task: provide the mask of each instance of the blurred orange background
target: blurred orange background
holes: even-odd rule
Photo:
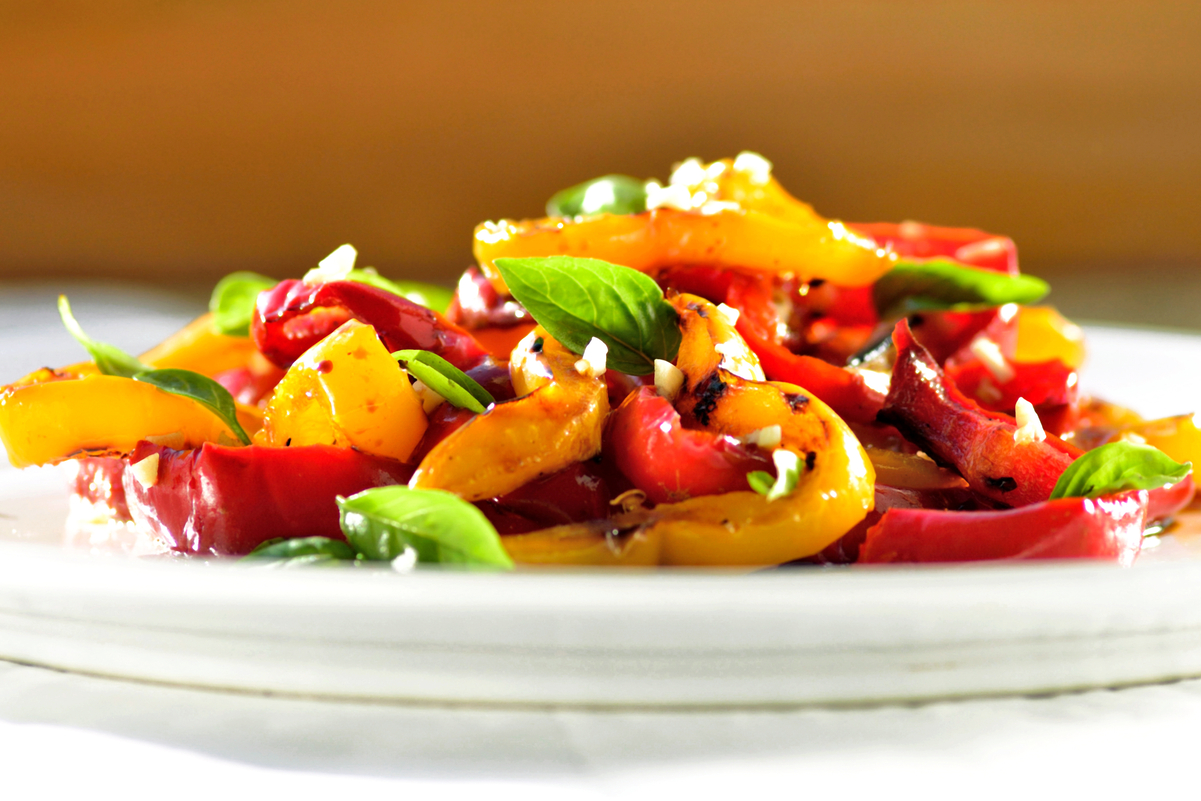
[[[0,278],[75,276],[206,282],[236,268],[296,276],[344,241],[387,275],[448,281],[470,260],[470,231],[481,219],[538,215],[554,190],[609,171],[665,178],[673,162],[694,154],[709,160],[752,148],[771,158],[784,185],[827,215],[850,220],[905,219],[979,227],[1015,237],[1029,272],[1067,276],[1159,274],[1191,281],[1201,242],[1201,6],[1168,2],[837,2],[400,3],[365,0],[243,0],[14,3],[2,1],[0,17]]]

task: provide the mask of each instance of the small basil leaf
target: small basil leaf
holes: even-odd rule
[[[140,372],[150,369],[147,365],[115,346],[93,340],[85,333],[73,315],[68,301],[65,295],[60,295],[58,299],[58,311],[65,326],[71,334],[87,351],[102,374],[130,378]]]
[[[246,562],[267,562],[273,565],[287,566],[318,565],[331,565],[353,561],[358,557],[353,548],[345,542],[325,537],[315,536],[311,537],[289,539],[277,538],[263,542],[239,561]]]
[[[1049,285],[1043,280],[1027,275],[1013,275],[962,265],[949,260],[935,259],[927,261],[900,261],[873,285],[873,301],[880,315],[884,318],[922,309],[947,309],[959,307],[994,307],[1009,303],[1030,304],[1042,299],[1049,290]]]
[[[495,403],[493,396],[476,381],[441,357],[431,352],[422,350],[400,350],[390,354],[395,358],[406,363],[407,371],[454,406],[468,409],[477,413],[483,413],[488,405]]]
[[[174,368],[148,369],[131,376],[134,380],[150,384],[167,392],[196,401],[218,416],[235,434],[243,445],[251,444],[250,438],[237,420],[237,409],[233,398],[227,389],[214,380],[196,372]]]
[[[1050,496],[1051,500],[1069,497],[1097,497],[1129,490],[1158,488],[1183,480],[1191,471],[1191,463],[1179,464],[1156,448],[1149,445],[1121,441],[1104,445],[1081,455],[1061,475]]]
[[[681,342],[677,313],[665,299],[659,286],[648,276],[630,268],[593,259],[553,256],[541,258],[496,259],[495,263],[514,298],[556,339],[574,353],[580,354],[594,336],[608,345],[607,367],[633,376],[653,374],[655,358],[674,362]]]
[[[546,204],[547,215],[551,217],[571,217],[603,213],[616,214],[636,214],[646,211],[647,194],[644,181],[622,175],[606,175],[562,190],[554,195]]]
[[[785,449],[778,449],[773,452],[773,461],[777,470],[777,476],[773,477],[767,471],[753,471],[747,475],[748,483],[755,492],[765,496],[768,501],[775,501],[788,495],[795,489],[799,480],[801,469],[801,462],[795,454]]]
[[[213,326],[221,334],[245,337],[249,335],[249,326],[253,318],[255,306],[259,293],[276,285],[277,280],[252,272],[236,272],[223,277],[213,289],[209,304],[209,309],[213,316]]]
[[[441,313],[445,313],[455,293],[449,288],[416,281],[393,281],[378,274],[374,268],[353,268],[347,276],[346,280],[358,281],[403,297],[412,302]]]
[[[418,562],[509,568],[513,563],[502,546],[496,530],[479,509],[449,492],[438,490],[414,490],[404,486],[389,486],[370,489],[347,498],[338,497],[341,527],[349,543],[366,559],[392,561],[411,547],[416,553]]]

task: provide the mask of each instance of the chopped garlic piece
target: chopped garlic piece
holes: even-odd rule
[[[581,202],[581,211],[585,214],[595,213],[595,210],[600,209],[615,202],[616,197],[613,185],[610,181],[599,181],[588,187]]]
[[[679,185],[660,186],[657,182],[651,181],[646,184],[647,198],[647,209],[668,208],[683,211],[689,211],[693,209],[692,194],[687,186]]]
[[[318,267],[312,269],[307,272],[302,280],[306,283],[321,283],[325,282],[343,280],[347,277],[354,266],[357,255],[356,249],[349,244],[344,244],[336,249],[326,257],[319,262]]]
[[[741,378],[754,381],[765,381],[766,379],[757,356],[750,350],[741,336],[736,335],[725,341],[714,345],[714,350],[723,357],[719,365],[723,369]]]
[[[667,361],[660,359],[654,359],[654,380],[657,393],[669,401],[674,402],[685,380],[685,374],[679,368]]]
[[[752,184],[760,185],[765,184],[770,180],[773,164],[759,154],[749,151],[743,151],[734,159],[733,168],[735,172],[746,173]]]
[[[1015,416],[1018,427],[1014,434],[1014,441],[1019,444],[1031,442],[1042,441],[1046,440],[1046,435],[1037,412],[1032,404],[1023,398],[1019,398],[1015,407]]]
[[[1000,383],[1007,383],[1015,377],[1015,371],[1002,354],[999,347],[995,342],[983,337],[977,337],[971,344],[969,348],[973,355],[980,359],[991,375]]]
[[[718,310],[731,326],[736,326],[740,315],[740,311],[723,303],[717,305]]]
[[[153,453],[136,463],[130,465],[129,470],[134,479],[144,488],[149,488],[155,486],[158,481],[158,476],[160,457],[158,453]]]
[[[698,158],[693,157],[685,160],[675,167],[669,179],[669,184],[675,186],[692,187],[700,184],[706,180],[706,172],[704,166]]]
[[[593,337],[585,348],[581,359],[576,362],[574,366],[580,374],[596,378],[603,377],[606,371],[607,354],[608,348],[600,339]]]
[[[703,215],[709,216],[727,211],[736,212],[742,211],[742,206],[738,203],[733,201],[711,200],[707,200],[700,205],[698,210]]]
[[[422,403],[423,412],[428,416],[446,400],[442,396],[420,381],[415,381],[412,388]]]
[[[751,432],[741,438],[741,443],[749,445],[754,445],[764,449],[773,449],[777,448],[782,440],[782,426],[777,424],[765,427]]]

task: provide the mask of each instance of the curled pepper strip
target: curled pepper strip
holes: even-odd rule
[[[874,503],[874,470],[865,452],[846,424],[817,398],[792,385],[743,378],[719,366],[724,355],[715,348],[740,339],[714,305],[696,296],[680,295],[670,300],[680,313],[683,339],[676,365],[685,373],[686,386],[676,406],[686,426],[692,425],[720,435],[738,437],[769,426],[781,426],[781,447],[793,451],[805,466],[795,491],[775,502],[749,490],[697,497],[675,503],[663,503],[650,510],[635,510],[607,520],[559,527],[503,541],[515,561],[526,563],[646,564],[652,557],[667,565],[760,567],[777,564],[818,553],[862,520]]]
[[[415,489],[445,489],[473,502],[505,495],[542,476],[546,476],[600,453],[604,421],[609,409],[605,379],[581,373],[575,365],[579,357],[567,350],[539,327],[522,340],[512,354],[510,370],[517,399],[492,405],[434,446],[424,458],[409,485]]]
[[[1079,453],[1078,449],[1049,434],[1045,441],[1016,442],[1017,426],[1013,419],[1001,414],[987,412],[960,392],[944,375],[934,358],[914,339],[907,322],[903,320],[895,327],[893,339],[898,351],[889,393],[879,416],[880,422],[896,426],[905,436],[933,457],[958,469],[973,490],[988,498],[1012,506],[1022,506],[1047,500],[1059,477]]]
[[[764,451],[743,446],[734,439],[703,430],[685,428],[677,411],[650,386],[629,394],[610,421],[606,446],[611,449],[617,466],[652,502],[661,503],[684,500],[693,497],[743,490],[748,486],[746,476],[752,470],[771,470],[771,462]]]
[[[277,366],[287,368],[307,350],[351,318],[373,326],[388,350],[417,349],[432,351],[464,371],[481,363],[489,354],[470,334],[450,322],[438,313],[392,293],[360,282],[338,281],[313,284],[291,279],[259,294],[250,334],[259,351]]]
[[[650,273],[677,264],[701,264],[794,274],[805,280],[822,278],[844,286],[868,286],[891,267],[894,255],[878,248],[874,240],[854,232],[841,223],[820,217],[812,208],[789,195],[773,177],[762,181],[734,169],[731,159],[709,165],[703,178],[689,188],[691,198],[700,202],[695,209],[658,208],[635,215],[602,214],[575,218],[549,218],[518,222],[505,220],[476,227],[473,253],[496,289],[506,291],[493,263],[496,258],[565,255],[597,258]]]
[[[900,562],[953,562],[1006,559],[1048,559],[1090,557],[1116,560],[1123,565],[1130,565],[1140,550],[1148,503],[1147,491],[1132,491],[1102,498],[1064,498],[1006,510],[968,512],[896,508],[889,509],[875,526],[869,529],[858,560],[863,563]]]

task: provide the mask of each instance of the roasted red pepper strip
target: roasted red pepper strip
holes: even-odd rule
[[[1147,517],[1148,522],[1167,520],[1190,504],[1196,493],[1196,487],[1191,473],[1182,480],[1174,484],[1149,490]]]
[[[883,395],[866,385],[862,376],[814,357],[794,354],[781,344],[777,332],[778,315],[771,304],[773,290],[770,276],[753,276],[739,273],[731,275],[726,303],[740,311],[737,329],[758,357],[768,379],[795,384],[811,392],[828,405],[844,420],[860,423],[872,423],[883,402]]]
[[[1002,383],[979,358],[961,359],[958,355],[947,362],[944,373],[962,392],[990,411],[1012,414],[1018,398],[1023,398],[1037,407],[1074,404],[1078,395],[1078,381],[1076,372],[1058,360],[1032,363],[1010,362],[1013,377]]]
[[[1019,270],[1016,246],[1010,238],[991,234],[977,229],[940,227],[913,222],[896,223],[852,223],[851,227],[874,238],[879,245],[888,247],[900,256],[918,258],[950,257],[961,263],[1017,275]]]
[[[879,416],[880,422],[893,425],[935,459],[955,467],[975,491],[986,497],[1011,506],[1022,506],[1047,500],[1058,478],[1080,451],[1049,434],[1045,441],[1015,442],[1016,423],[1008,416],[987,412],[962,394],[945,376],[929,352],[914,340],[907,321],[903,320],[895,327],[893,338],[897,353],[889,393]]]
[[[436,312],[389,292],[360,282],[340,281],[312,284],[291,278],[259,294],[250,332],[256,346],[265,357],[278,366],[286,368],[307,350],[351,317],[373,326],[388,350],[419,349],[432,351],[464,371],[481,363],[489,354],[471,335]]]
[[[695,497],[748,490],[747,473],[754,470],[775,470],[764,452],[742,446],[734,439],[703,430],[684,429],[679,414],[668,401],[657,394],[654,387],[644,387],[628,396],[609,421],[605,449],[611,453],[623,474],[654,503],[673,503]]]
[[[1009,510],[966,512],[894,508],[887,511],[878,524],[869,529],[860,553],[859,563],[912,562],[954,562],[1007,559],[1104,558],[1129,566],[1140,550],[1147,508],[1147,491],[1131,491],[1101,498],[1064,498]]]
[[[335,496],[347,496],[372,487],[406,483],[414,468],[393,460],[364,454],[352,449],[320,445],[286,448],[258,446],[228,447],[206,443],[201,449],[178,451],[142,441],[129,458],[130,465],[157,454],[158,460],[157,482],[144,486],[128,468],[123,476],[126,499],[133,519],[163,539],[173,550],[194,554],[241,555],[268,539],[319,536],[342,539]]]
[[[912,222],[897,223],[856,223],[851,227],[873,237],[876,242],[903,257],[921,259],[948,257],[963,264],[1015,275],[1019,273],[1017,250],[1012,239],[974,229],[938,227]],[[1000,343],[1004,337],[1016,335],[1014,319],[998,320],[999,310],[991,309],[977,312],[934,312],[921,315],[921,323],[913,322],[915,336],[933,354],[940,364],[987,327],[991,338]]]

